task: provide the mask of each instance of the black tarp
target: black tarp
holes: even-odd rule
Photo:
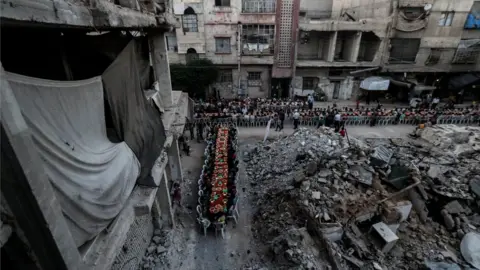
[[[467,73],[450,78],[449,83],[449,89],[452,90],[458,90],[480,82],[480,73]]]
[[[118,137],[125,142],[133,151],[139,160],[141,165],[141,172],[137,183],[144,185],[155,186],[151,174],[151,170],[163,147],[166,137],[160,113],[148,103],[144,95],[142,85],[142,72],[148,64],[148,58],[142,53],[143,49],[141,40],[132,40],[123,50],[109,67],[103,73],[102,78],[105,94],[109,105],[114,126]]]

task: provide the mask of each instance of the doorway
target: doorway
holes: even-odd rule
[[[337,99],[339,98],[340,86],[340,81],[334,81],[332,82],[334,87],[333,92],[332,99]]]
[[[272,98],[287,98],[289,97],[291,78],[272,78],[271,90],[271,94],[270,94]]]

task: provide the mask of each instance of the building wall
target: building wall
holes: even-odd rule
[[[303,89],[303,77],[310,77],[317,78],[318,82],[316,86],[323,90],[327,96],[328,100],[347,100],[356,98],[352,94],[355,90],[355,85],[358,85],[354,79],[354,77],[345,72],[340,76],[329,76],[329,68],[311,68],[305,69],[297,69],[294,77],[292,83],[294,89],[294,93],[302,95],[313,93],[314,89]],[[334,99],[334,93],[336,83],[338,86],[338,97]]]
[[[394,64],[388,62],[390,51],[387,49],[385,53],[385,69],[395,72],[466,72],[474,70],[480,70],[480,63],[474,64],[452,64],[457,49],[462,38],[480,38],[480,31],[476,30],[468,30],[464,28],[467,17],[475,0],[466,0],[462,1],[450,0],[437,0],[430,1],[433,5],[425,20],[425,27],[417,31],[408,32],[396,30],[394,26],[391,37],[408,39],[413,38],[420,39],[420,46],[414,63]],[[444,12],[455,12],[450,26],[443,26],[439,23]],[[434,51],[441,55],[437,63],[432,64],[427,61],[432,53],[433,57]],[[423,1],[419,0],[411,2],[420,3],[416,5],[422,7]],[[397,13],[401,11],[403,9],[399,9]]]

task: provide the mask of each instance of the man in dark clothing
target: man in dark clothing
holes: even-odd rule
[[[202,139],[203,141],[203,129],[204,127],[202,122],[199,122],[197,125],[197,142],[201,142]]]
[[[283,130],[283,128],[285,117],[285,112],[282,110],[281,110],[278,115],[280,123],[279,126],[279,131]]]

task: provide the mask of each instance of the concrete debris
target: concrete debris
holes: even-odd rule
[[[473,199],[480,184],[479,152],[452,153],[451,145],[442,149],[422,140],[386,139],[370,139],[360,140],[349,136],[349,142],[328,128],[313,130],[301,128],[290,136],[282,138],[267,145],[259,144],[246,154],[246,170],[258,211],[254,216],[252,229],[255,239],[263,243],[270,243],[276,269],[388,269],[425,269],[425,262],[452,261],[454,257],[459,259],[455,262],[464,267],[465,263],[460,257],[458,249],[462,236],[478,230],[480,223],[480,216],[476,213],[480,205]],[[383,234],[383,244],[371,231],[372,226],[377,223]],[[319,248],[328,252],[318,252]]]

